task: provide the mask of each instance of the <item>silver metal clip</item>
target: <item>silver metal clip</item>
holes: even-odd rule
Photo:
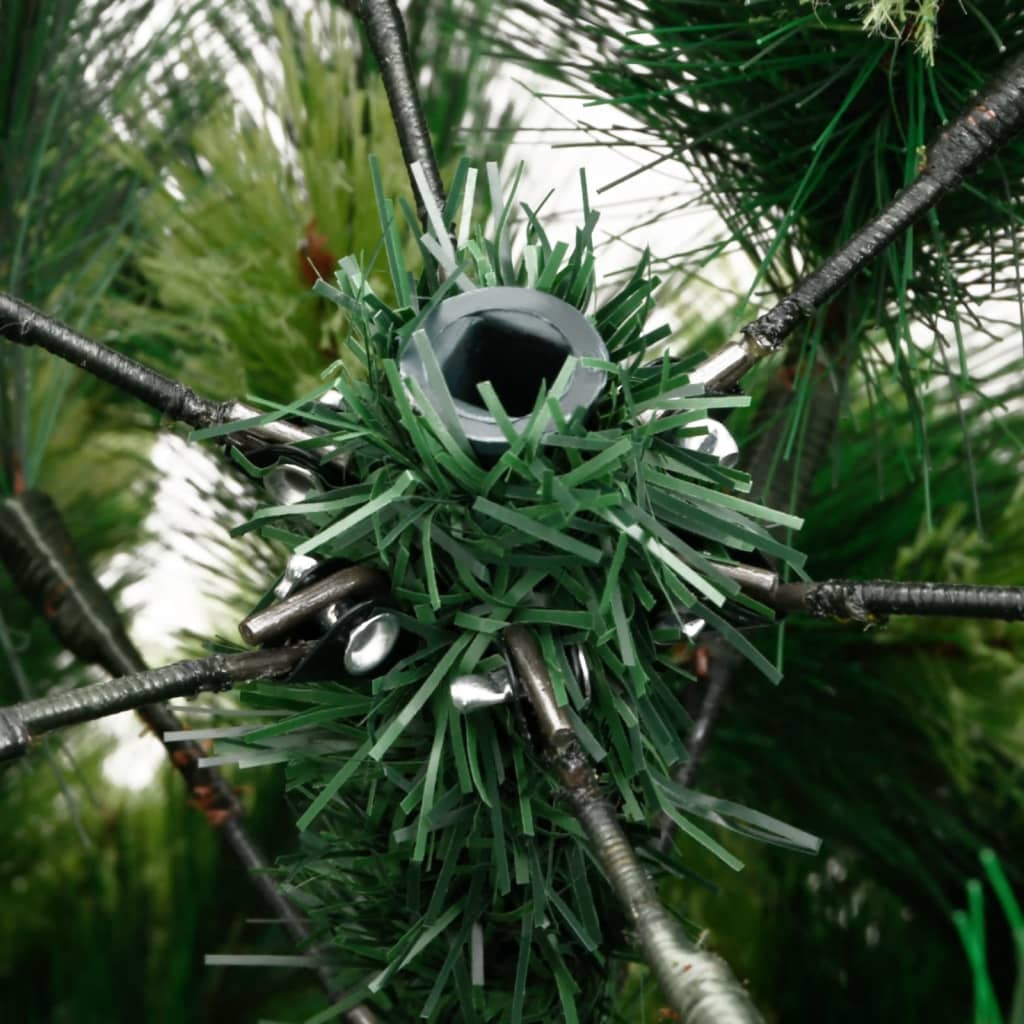
[[[391,610],[376,604],[373,599],[388,592],[388,580],[384,574],[369,567],[353,566],[340,569],[320,579],[315,578],[322,564],[307,556],[292,556],[275,590],[278,602],[248,616],[239,626],[240,635],[250,644],[259,644],[284,640],[313,621],[319,634],[328,633],[345,618],[349,619],[345,636],[343,663],[346,674],[360,676],[372,674],[391,656],[399,640],[401,629],[397,615]]]
[[[518,678],[505,666],[489,673],[475,673],[459,676],[450,683],[449,690],[455,710],[463,715],[483,709],[509,704],[522,694],[517,684]],[[589,703],[591,696],[591,677],[589,663],[582,646],[573,644],[566,649],[567,660],[583,696],[585,705]]]

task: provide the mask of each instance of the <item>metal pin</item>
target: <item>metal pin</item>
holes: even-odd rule
[[[556,750],[570,742],[574,736],[573,728],[564,710],[558,706],[543,657],[531,633],[523,626],[513,625],[505,628],[503,634],[510,661],[517,680],[525,691],[534,709],[545,740]]]
[[[514,682],[507,668],[501,668],[489,673],[474,673],[461,676],[452,681],[449,688],[454,707],[460,713],[467,714],[481,709],[510,703],[516,696]],[[581,645],[571,645],[565,650],[569,666],[580,687],[585,703],[589,703],[591,696],[591,677],[589,663]]]
[[[691,615],[683,609],[665,613],[658,618],[654,625],[655,631],[676,632],[692,642],[704,631],[707,625],[706,621],[702,618]],[[674,638],[666,642],[672,644],[676,643],[678,639]]]
[[[258,438],[264,443],[284,445],[296,444],[309,441],[323,432],[321,428],[299,426],[287,419],[280,418],[255,427],[241,428],[243,432]],[[241,402],[235,401],[230,404],[224,414],[223,422],[246,420],[263,415],[265,412]],[[333,450],[327,446],[318,450],[322,452]]]
[[[339,390],[332,388],[320,396],[317,400],[317,404],[324,406],[332,410],[343,411],[345,407],[345,401],[343,396]]]
[[[691,617],[682,625],[682,632],[689,640],[694,641],[705,630],[707,623],[703,618]]]
[[[394,650],[401,632],[401,627],[397,616],[390,610],[371,605],[356,620],[348,633],[343,659],[346,673],[357,676],[369,674],[385,663]],[[318,559],[305,555],[292,555],[274,592],[279,599],[286,599],[319,564]],[[316,621],[326,634],[340,622],[352,602],[334,602],[316,613]]]
[[[484,964],[484,936],[483,929],[478,921],[471,926],[470,939],[470,962],[471,984],[475,987],[483,987],[485,983]]]
[[[257,441],[261,447],[267,444],[280,445],[300,445],[324,434],[323,428],[313,425],[301,426],[282,418],[255,427],[239,428],[237,434],[244,438]],[[227,404],[220,417],[221,423],[250,419],[263,415],[261,411],[242,402],[235,401]],[[320,458],[330,456],[329,462],[346,470],[350,463],[350,456],[346,453],[339,453],[336,445],[326,444],[309,450]]]
[[[308,498],[311,493],[320,493],[324,488],[322,479],[309,467],[292,463],[283,463],[272,468],[263,479],[264,487],[272,499],[279,505],[288,506],[300,503]]]
[[[398,617],[391,611],[377,608],[350,630],[344,653],[344,668],[350,675],[359,676],[371,674],[385,663],[395,649],[401,630]]]
[[[289,558],[282,576],[274,590],[275,596],[280,599],[284,599],[291,593],[302,578],[312,569],[319,564],[317,559],[312,556],[293,554]]]
[[[589,704],[592,694],[590,666],[584,648],[577,643],[567,648],[567,656],[570,667],[580,688],[585,704]]]
[[[762,567],[722,562],[712,559],[712,563],[721,574],[734,581],[749,595],[769,605],[774,605],[779,582],[778,573]],[[692,615],[683,608],[661,615],[655,623],[655,629],[663,631],[678,631],[692,642],[704,631],[707,625],[705,620]],[[759,622],[755,617],[741,622],[739,618],[740,606],[734,603],[727,604],[730,620],[737,624],[755,625]]]
[[[725,426],[713,418],[702,418],[687,425],[687,429],[694,428],[703,428],[706,433],[684,437],[681,441],[682,448],[714,456],[724,467],[731,467],[736,464],[739,454],[739,448],[734,438]]]
[[[747,371],[770,353],[771,349],[759,343],[753,336],[743,335],[740,340],[731,342],[699,364],[689,375],[689,382],[703,384],[706,392],[712,392],[726,390],[737,384]]]
[[[494,672],[485,674],[469,674],[458,677],[450,684],[449,691],[455,710],[462,714],[466,714],[485,708],[499,706],[511,702],[514,697],[514,686],[508,673],[504,668]]]
[[[760,567],[738,564],[724,563],[712,560],[715,567],[720,573],[738,583],[741,588],[752,596],[771,602],[774,598],[779,582],[778,574],[771,570]]]
[[[329,563],[322,563],[314,557],[305,555],[292,555],[287,563],[284,575],[273,592],[280,599],[286,598],[298,587],[302,586],[304,581],[308,584],[317,581],[313,571],[322,564],[329,565]],[[344,609],[341,604],[331,604],[316,614],[316,620],[325,633],[334,627],[340,619]]]
[[[355,566],[340,570],[323,579],[291,594],[276,604],[250,615],[239,626],[239,633],[248,644],[260,644],[284,636],[308,618],[336,603],[353,601],[388,593],[389,581],[385,574],[371,567]]]

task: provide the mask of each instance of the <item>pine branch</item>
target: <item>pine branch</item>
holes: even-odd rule
[[[863,622],[889,615],[911,615],[1024,621],[1024,587],[954,584],[937,582],[836,580],[780,583],[776,572],[740,565],[720,564],[719,569],[739,584],[751,596],[780,612],[799,612],[817,617],[845,618]]]
[[[174,420],[198,429],[218,427],[259,417],[261,411],[238,401],[218,402],[201,396],[188,387],[94,340],[14,297],[0,292],[0,336],[17,344],[40,347],[109,383]],[[237,431],[230,432],[233,440],[247,437],[259,444],[295,444],[309,441],[321,431],[315,427],[301,429],[283,418],[257,425],[239,426]]]
[[[766,313],[743,328],[741,341],[734,341],[700,365],[691,378],[714,390],[733,386],[757,361],[776,351],[800,322],[811,316],[914,223],[967,176],[1015,136],[1024,125],[1024,54],[1013,60],[974,101],[968,109],[945,128],[927,150],[923,169],[914,181],[816,270],[802,279],[788,295]]]
[[[102,665],[112,676],[149,676],[141,655],[128,637],[115,606],[79,554],[72,537],[51,498],[40,491],[27,491],[0,504],[0,558],[27,599],[45,616],[61,643],[81,661]],[[218,830],[296,946],[319,956],[309,925],[275,882],[270,864],[245,827],[243,808],[230,784],[217,769],[199,767],[203,751],[196,743],[166,741],[166,734],[183,731],[183,724],[166,704],[150,703],[135,710],[162,744],[211,826]],[[0,744],[25,741],[32,730],[23,719],[12,721],[6,716],[0,717]],[[345,997],[337,989],[326,957],[316,973],[332,1002]],[[350,1024],[375,1024],[377,1018],[367,1007],[357,1006],[345,1013]],[[124,688],[122,679],[99,685],[119,694]],[[73,699],[82,689],[60,696]],[[47,708],[37,709],[45,722]]]
[[[378,63],[413,190],[416,195],[419,215],[425,226],[428,195],[424,195],[412,169],[413,164],[420,164],[430,199],[440,211],[445,208],[445,193],[413,72],[408,42],[401,14],[394,0],[350,0],[352,8],[364,26],[371,48]]]
[[[602,793],[594,765],[581,746],[565,713],[559,708],[541,652],[529,631],[521,626],[511,626],[503,633],[513,666],[539,719],[544,739],[576,815],[588,837],[638,937],[639,942],[672,1007],[688,1024],[758,1024],[762,1018],[724,960],[693,945],[661,902],[654,887],[623,830],[609,800]]]
[[[867,622],[891,615],[940,616],[961,618],[1024,621],[1024,587],[1010,587],[950,584],[927,582],[829,580],[809,583],[787,583],[778,585],[773,600],[774,607],[782,611],[797,611],[821,618],[836,618]]]
[[[819,268],[804,278],[784,300],[744,329],[744,333],[760,345],[775,351],[801,319],[809,317],[910,226],[970,173],[1007,143],[1024,126],[1024,54],[1012,61],[966,111],[945,128],[927,150],[924,168],[917,178]]]
[[[309,645],[298,644],[293,646],[210,656],[178,662],[157,669],[138,672],[91,685],[55,693],[0,709],[0,760],[21,756],[26,752],[31,739],[57,729],[97,719],[174,698],[194,696],[204,692],[218,692],[230,689],[234,683],[280,677],[294,667],[309,650]]]

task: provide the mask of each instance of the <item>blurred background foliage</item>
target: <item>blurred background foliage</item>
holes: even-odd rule
[[[379,239],[365,157],[377,153],[391,195],[407,187],[380,86],[348,14],[328,5],[188,5],[165,19],[144,0],[11,0],[0,5],[0,273],[6,289],[216,395],[292,399],[333,359],[344,323],[309,291],[310,275],[350,252],[371,254]],[[951,918],[982,847],[994,848],[1020,892],[1024,843],[1024,635],[1019,625],[897,621],[864,634],[840,623],[791,623],[761,643],[783,657],[787,679],[774,691],[741,668],[697,788],[761,809],[825,838],[825,853],[814,861],[724,835],[748,866],[739,876],[681,846],[691,878],[666,882],[666,895],[738,969],[771,1019],[990,1021],[971,999],[972,976]],[[516,118],[486,101],[495,51],[560,81],[589,102],[611,104],[647,131],[638,164],[684,160],[698,183],[677,202],[717,214],[709,231],[657,256],[687,342],[709,350],[824,255],[914,173],[927,138],[1024,38],[1024,15],[1016,0],[945,4],[561,0],[511,6],[414,0],[407,17],[433,135],[446,170],[462,152],[494,158]],[[1017,584],[1024,578],[1024,494],[1021,490],[1020,233],[1024,153],[1019,142],[946,202],[794,339],[784,361],[752,380],[753,411],[730,420],[758,487],[770,503],[808,515],[797,541],[814,576],[887,576]],[[0,922],[0,1011],[17,1022],[297,1020],[323,1003],[304,975],[204,968],[202,954],[217,951],[289,951],[273,927],[245,923],[263,911],[169,771],[145,796],[112,789],[101,769],[108,738],[88,731],[0,773],[1,883],[7,896]],[[52,492],[94,566],[141,542],[157,485],[149,458],[154,419],[104,386],[14,346],[2,347],[3,493],[32,483]],[[34,687],[85,680],[3,578],[0,608],[16,657],[0,659],[0,698],[19,699],[18,673]],[[272,852],[290,849],[294,827],[275,771],[244,773],[253,830]],[[997,999],[1009,1007],[1016,960],[1010,932],[996,914],[987,920],[989,969]],[[743,282],[720,318],[700,315],[706,280]],[[658,998],[638,976],[625,1019],[657,1019]]]
[[[279,968],[271,972],[204,966],[204,955],[211,952],[284,953],[276,924],[253,922],[264,913],[248,879],[222,847],[200,814],[184,802],[182,785],[175,772],[161,772],[150,788],[142,793],[109,789],[100,769],[109,741],[95,737],[74,743],[76,773],[72,780],[86,846],[69,824],[53,774],[35,764],[15,765],[0,780],[0,806],[8,827],[0,873],[5,894],[5,911],[0,922],[0,1003],[6,1019],[74,1024],[104,1021],[255,1021],[262,1015],[280,1015],[283,1020],[311,1013],[322,1006],[322,996],[305,971]],[[270,838],[289,834],[291,814],[278,798],[281,781],[272,770],[263,772],[248,820],[254,833]]]
[[[319,373],[342,354],[345,323],[338,310],[310,294],[317,276],[331,278],[338,259],[354,251],[370,256],[380,239],[369,169],[369,154],[379,158],[385,194],[412,197],[382,84],[357,47],[358,37],[350,17],[321,3],[298,21],[284,7],[274,11],[265,55],[197,126],[184,156],[165,166],[144,165],[140,170],[154,186],[141,212],[146,238],[134,263],[139,275],[132,302],[116,305],[112,313],[126,335],[171,354],[180,378],[221,399],[252,393],[266,399],[288,401],[310,391],[319,381]],[[457,42],[435,28],[450,16],[450,3],[417,4],[420,19],[432,23],[432,31],[415,34],[425,49],[423,66],[443,69],[428,80],[427,104],[443,170],[450,173],[467,136],[474,139],[492,112],[486,103],[468,102],[482,91],[486,68],[472,54],[463,61]],[[452,59],[434,60],[430,47],[452,46]],[[147,153],[135,147],[130,156],[143,161]],[[512,112],[506,110],[497,121],[506,124]],[[280,67],[268,75],[266,60]]]

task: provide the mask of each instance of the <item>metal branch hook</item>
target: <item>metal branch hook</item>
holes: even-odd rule
[[[589,839],[630,922],[636,930],[642,949],[670,1004],[687,1024],[762,1024],[763,1019],[726,962],[713,953],[700,949],[687,939],[676,919],[666,910],[620,824],[610,801],[603,795],[595,767],[582,748],[564,711],[558,706],[544,659],[531,633],[521,625],[507,626],[503,635],[511,661],[535,710],[550,759],[556,768],[575,813]]]

